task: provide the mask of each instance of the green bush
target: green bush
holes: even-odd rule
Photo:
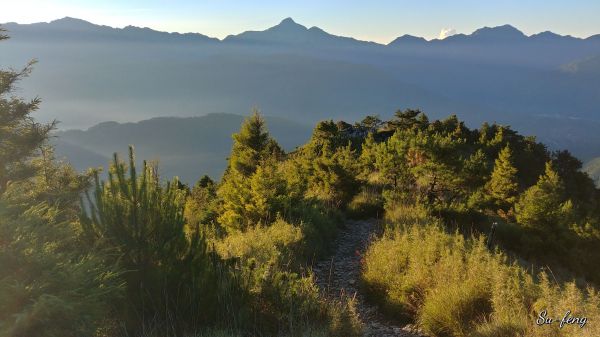
[[[88,253],[84,253],[85,247],[78,244],[71,227],[73,223],[55,223],[43,215],[57,211],[44,205],[34,207],[15,219],[7,218],[0,201],[0,336],[13,337],[25,336],[34,337],[62,337],[93,336],[99,328],[106,324],[105,319],[110,312],[112,304],[122,300],[122,290],[119,270],[112,265],[105,263],[106,252],[87,248]]]
[[[79,206],[79,195],[88,184],[88,177],[77,173],[70,167],[54,160],[51,149],[44,148],[43,155],[28,162],[34,174],[26,179],[12,182],[0,197],[0,336],[54,336],[59,337],[94,335],[99,328],[107,326],[106,319],[111,313],[112,303],[123,300],[122,270],[115,265],[107,262],[112,252],[86,243],[81,236],[81,226],[78,220]]]

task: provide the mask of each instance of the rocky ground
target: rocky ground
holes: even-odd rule
[[[375,223],[371,221],[348,221],[335,242],[333,255],[327,259],[318,262],[313,268],[317,284],[323,293],[332,298],[338,298],[344,296],[355,297],[357,310],[364,327],[364,337],[417,337],[424,336],[410,326],[398,326],[384,319],[379,313],[377,307],[366,302],[358,287],[362,255],[375,230]]]

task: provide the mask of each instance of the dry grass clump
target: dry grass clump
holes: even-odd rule
[[[462,234],[446,232],[433,218],[428,225],[403,225],[389,228],[381,239],[373,243],[366,253],[364,262],[363,279],[366,288],[375,300],[379,301],[389,315],[400,320],[413,320],[430,336],[449,337],[497,337],[520,336],[535,337],[600,336],[600,299],[597,291],[590,289],[583,291],[573,283],[558,285],[543,275],[537,280],[520,266],[508,263],[507,258],[499,252],[489,252],[483,238],[464,238]],[[536,320],[541,310],[546,310],[555,317],[562,317],[568,309],[576,316],[587,316],[589,322],[582,328],[576,325],[565,326],[560,330],[558,321],[550,325],[536,326]],[[406,213],[403,218],[419,218],[419,212]],[[398,219],[399,210],[390,214]]]

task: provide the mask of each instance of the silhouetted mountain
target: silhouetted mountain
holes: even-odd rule
[[[219,40],[215,38],[211,38],[201,34],[195,33],[188,33],[184,34],[176,33],[169,33],[157,31],[147,28],[142,28],[131,26],[127,26],[121,29],[107,26],[96,25],[84,20],[69,17],[65,17],[48,23],[19,24],[13,23],[8,23],[3,26],[10,31],[13,39],[29,41],[27,40],[33,40],[38,41],[42,39],[48,42],[57,41],[63,43],[70,40],[75,40],[74,42],[115,42],[119,41],[132,42],[191,42],[195,43],[204,42],[218,42]]]
[[[499,41],[508,41],[512,42],[517,41],[521,41],[527,38],[527,36],[519,30],[512,26],[507,24],[502,26],[492,27],[486,27],[478,29],[470,35],[470,37],[479,40],[498,42]]]
[[[600,140],[593,128],[600,122],[598,89],[600,85],[593,61],[600,53],[600,35],[582,39],[545,32],[528,37],[511,25],[481,28],[470,34],[457,34],[442,40],[430,40],[404,35],[386,46],[330,34],[317,27],[307,28],[289,18],[264,31],[250,31],[228,37],[223,41],[196,34],[167,33],[129,26],[122,29],[96,25],[79,19],[66,18],[47,23],[5,25],[12,38],[0,44],[1,66],[19,67],[32,57],[40,60],[32,76],[22,83],[25,95],[42,97],[44,102],[38,116],[42,120],[60,119],[60,128],[84,128],[108,120],[130,122],[161,116],[195,116],[212,112],[245,113],[253,106],[259,106],[265,113],[308,124],[327,118],[355,121],[367,114],[391,115],[398,108],[421,108],[435,119],[456,112],[473,127],[484,121],[505,123],[526,134],[534,134],[555,148],[567,147],[585,159],[600,155]],[[566,64],[577,71],[565,71]]]
[[[308,28],[295,22],[292,18],[286,18],[277,25],[262,31],[247,31],[237,35],[230,35],[224,39],[224,42],[229,43],[260,44],[281,45],[301,45],[335,47],[344,46],[377,45],[374,43],[361,41],[351,38],[332,35],[317,27]]]
[[[545,31],[540,33],[532,35],[529,38],[532,40],[537,40],[547,42],[556,42],[560,40],[565,41],[580,41],[582,40],[568,35],[565,36],[557,34],[550,31]]]
[[[91,167],[105,167],[115,151],[125,156],[129,145],[135,146],[137,159],[158,160],[162,173],[166,176],[179,176],[183,181],[192,183],[204,174],[208,174],[218,180],[226,165],[226,159],[231,149],[232,141],[231,135],[239,130],[244,117],[239,115],[225,114],[210,114],[201,117],[179,118],[172,117],[155,118],[134,123],[103,122],[86,130],[71,130],[56,132],[55,144],[58,157],[66,157],[79,171]],[[313,127],[280,118],[267,116],[266,119],[270,134],[287,150],[292,150],[297,146],[306,142]]]
[[[600,39],[600,34],[597,34],[590,36],[584,40],[591,41],[599,41]]]
[[[473,43],[480,44],[516,43],[521,42],[527,39],[527,36],[511,25],[502,25],[504,26],[490,27],[485,27],[478,29],[471,34],[468,35],[464,34],[456,34],[441,40],[433,40],[436,42],[446,44],[466,43],[473,44]]]

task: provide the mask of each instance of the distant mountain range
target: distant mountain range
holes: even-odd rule
[[[208,37],[204,35],[196,33],[188,33],[184,34],[176,33],[169,33],[156,31],[149,28],[141,28],[133,26],[128,26],[121,29],[102,25],[96,25],[84,20],[69,17],[65,17],[48,23],[44,22],[22,25],[15,23],[7,23],[2,25],[11,32],[11,36],[18,39],[38,41],[45,38],[49,42],[60,42],[71,41],[88,42],[92,41],[97,42],[104,40],[110,42],[120,41],[129,42],[191,42],[195,43],[202,42],[215,42],[219,39]]]
[[[56,147],[57,158],[65,158],[73,164],[76,169],[83,170],[92,167],[106,167],[111,160],[114,152],[120,153],[122,159],[127,153],[128,145],[134,145],[137,159],[158,162],[164,177],[179,176],[182,181],[192,184],[205,173],[216,179],[220,179],[226,164],[227,158],[232,146],[232,134],[238,131],[243,120],[244,116],[220,113],[197,117],[180,118],[176,117],[155,118],[134,123],[125,123],[107,122],[96,125],[86,130],[70,130],[57,132],[53,140]],[[266,121],[271,134],[285,150],[289,151],[306,142],[310,136],[312,126],[276,117],[267,116]]]
[[[0,44],[0,66],[19,67],[33,57],[40,61],[31,77],[22,83],[22,94],[28,96],[38,95],[44,99],[38,117],[43,120],[59,119],[61,129],[86,128],[105,121],[132,122],[162,116],[190,117],[222,112],[244,115],[254,106],[260,107],[266,114],[306,125],[328,118],[354,121],[369,113],[388,117],[398,108],[421,108],[433,118],[440,118],[455,113],[475,127],[484,121],[506,123],[525,134],[533,134],[553,148],[567,148],[585,160],[600,156],[600,56],[600,35],[579,38],[546,32],[528,36],[510,25],[481,28],[470,34],[457,34],[441,40],[429,40],[404,34],[387,45],[333,35],[317,27],[307,28],[289,18],[266,30],[246,32],[219,40],[200,34],[167,33],[136,27],[115,28],[97,25],[79,19],[65,18],[48,23],[22,24],[10,23],[4,25],[12,39]]]

